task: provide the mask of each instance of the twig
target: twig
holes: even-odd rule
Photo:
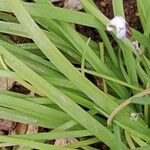
[[[132,98],[145,96],[146,95],[150,94],[150,88],[149,88],[147,89],[146,89],[139,93],[135,95],[124,101],[119,105],[115,108],[114,109],[108,118],[107,122],[107,126],[108,124],[110,126],[112,123],[113,118],[115,117],[118,112],[119,112],[124,108],[131,103]]]

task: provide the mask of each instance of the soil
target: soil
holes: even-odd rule
[[[32,42],[32,40],[27,38],[21,37],[14,35],[7,35],[12,42],[13,40],[13,42],[18,44],[21,43],[19,44],[23,43],[27,43]]]
[[[28,89],[21,85],[16,82],[10,90],[11,91],[24,94],[29,94],[30,93],[30,89],[29,91]]]

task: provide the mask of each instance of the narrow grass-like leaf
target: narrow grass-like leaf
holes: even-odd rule
[[[127,64],[127,67],[129,75],[131,79],[132,83],[136,85],[137,83],[137,76],[135,68],[135,61],[133,55],[131,51],[132,48],[133,50],[133,48],[129,42],[126,41],[128,40],[120,40],[118,41],[118,38],[117,40],[120,46],[121,46],[124,54],[125,60]],[[81,1],[82,3],[87,10],[92,14],[100,21],[106,26],[108,23],[108,19],[97,9],[89,2],[88,1],[86,2],[82,0]],[[132,61],[132,62],[129,66],[128,63],[130,62]],[[132,67],[131,65],[132,63]]]
[[[97,102],[95,103],[99,103],[102,106],[103,103],[100,103],[101,96],[103,96],[107,99],[108,99],[110,98],[107,96],[92,84],[80,73],[66,60],[56,48],[51,41],[49,41],[47,37],[45,35],[38,27],[33,21],[31,18],[19,3],[20,2],[15,2],[23,9],[18,9],[18,6],[15,5],[12,9],[16,8],[15,12],[16,12],[19,19],[24,25],[26,27],[30,26],[30,28],[28,28],[30,30],[30,34],[32,35],[34,40],[36,43],[41,49],[45,54],[59,70],[65,74],[69,79],[84,91],[84,92],[95,101],[97,99]],[[116,104],[115,103],[111,105],[110,104],[111,98],[110,101],[108,100],[108,104],[107,109],[109,110],[111,106]],[[28,21],[22,18],[22,15],[25,15],[28,19]],[[98,100],[95,96],[97,95],[99,97]],[[76,74],[76,76],[72,76],[72,74]],[[44,40],[39,40],[42,38]],[[31,27],[35,26],[32,29]],[[94,96],[96,99],[94,100]],[[22,11],[22,13],[19,12]],[[39,32],[38,33],[38,34],[35,33]],[[103,106],[106,107],[106,105]],[[94,88],[94,93],[93,91]],[[106,102],[105,100],[104,103]],[[62,63],[63,61],[63,65]]]
[[[131,149],[135,149],[135,146],[133,142],[129,133],[125,131],[125,134],[126,140],[130,148]]]
[[[115,75],[107,66],[103,64],[100,60],[95,54],[89,46],[87,46],[87,49],[85,58],[97,72],[103,72],[105,74],[109,74],[107,75],[111,74],[111,76],[115,76]],[[59,22],[60,25],[64,28],[66,32],[63,34],[67,34],[66,35],[71,41],[79,52],[82,54],[84,50],[85,44],[86,44],[80,36],[71,28],[69,28],[68,24],[62,23]],[[116,84],[110,83],[108,81],[108,83],[120,97],[127,97],[128,93],[127,89],[126,89],[123,87]]]
[[[150,145],[146,145],[148,146],[144,146],[139,148],[135,148],[134,150],[149,150],[150,146]]]
[[[123,0],[112,0],[113,9],[114,15],[115,16],[122,16],[124,19],[125,17],[123,5]]]
[[[130,76],[131,82],[132,84],[133,82],[136,86],[137,82],[137,78],[135,68],[136,68],[135,66],[135,62],[131,51],[126,49],[120,42],[120,45],[122,49],[126,64],[129,76]],[[125,16],[123,8],[123,0],[115,0],[111,1],[113,2],[113,7],[114,15],[116,16],[120,16],[125,17]],[[129,64],[130,61],[130,66]]]
[[[53,47],[53,49],[57,49],[49,42],[48,41],[43,34],[35,24],[31,21],[29,16],[27,14],[26,17],[22,17],[22,13],[23,15],[25,13],[24,9],[21,13],[19,12],[23,10],[22,9],[18,9],[18,5],[15,7],[14,5],[13,9],[16,8],[17,13],[18,11],[17,15],[21,21],[27,28],[29,31],[30,29],[30,33],[33,37],[36,42],[40,47],[43,51],[43,47],[45,49],[49,45],[51,48],[49,50]],[[61,57],[61,58],[65,64],[65,66],[68,66],[68,68],[66,71],[66,75],[71,79],[72,76],[68,76],[69,70],[72,72],[71,74],[75,74],[74,73],[79,77],[78,80],[80,79],[82,82],[82,87],[81,85],[80,90],[83,86],[84,88],[85,89],[81,89],[89,95],[94,101],[99,100],[99,103],[102,96],[103,94],[104,99],[105,99],[109,98],[105,96],[107,95],[101,93],[100,91],[96,92],[97,91],[95,87],[84,79],[83,76],[79,75],[79,73],[72,68],[70,64],[69,65],[63,57]],[[62,69],[60,60],[55,58],[61,55],[57,51],[58,50],[54,51],[57,52],[57,54],[54,58],[53,56],[56,54],[52,53],[48,54],[47,51],[44,51],[50,58],[54,63],[55,60],[55,63],[53,64],[57,65],[57,69],[59,66],[59,69],[64,73],[66,68],[63,68],[63,70]],[[43,39],[39,44],[38,36],[34,33],[38,33],[37,32],[41,34],[40,38],[45,38],[45,40]],[[72,77],[72,81],[73,80],[76,82],[77,86],[80,86],[81,83],[79,81],[77,85],[77,80],[74,80]],[[108,107],[107,112],[113,104],[114,105],[111,100],[110,99],[108,106],[109,104],[110,106],[110,100],[111,101],[111,106]],[[26,23],[26,20],[22,18],[28,18],[28,23]],[[48,43],[43,45],[42,41],[46,42]],[[30,28],[34,25],[30,25],[30,23],[35,25],[34,26],[34,28]],[[88,88],[92,86],[92,90],[89,89],[91,88]],[[144,138],[146,138],[145,134],[143,134],[144,136]],[[106,105],[102,106],[106,108]],[[145,130],[143,130],[139,132],[143,132]],[[83,85],[83,80],[84,81],[84,87]],[[129,122],[127,121],[126,123],[128,124]],[[58,63],[58,60],[59,60],[60,63]],[[94,92],[92,92],[93,90],[94,87]],[[13,5],[16,4],[15,2]],[[147,131],[146,136],[148,133]],[[31,79],[30,77],[29,81]],[[99,104],[102,105],[102,104],[103,103]],[[124,117],[127,118],[127,117],[128,116]],[[133,121],[132,124],[133,126]],[[88,94],[87,92],[88,90]],[[106,104],[106,100],[105,101]],[[67,111],[66,109],[65,111]],[[123,116],[123,113],[122,114]],[[119,115],[118,116],[119,118]],[[137,122],[136,123],[137,125]],[[133,130],[132,131],[133,133]]]
[[[9,141],[11,143],[18,145],[18,144],[24,146],[26,146],[37,149],[41,149],[42,150],[42,149],[47,150],[55,150],[53,149],[58,150],[74,150],[70,148],[65,148],[57,146],[45,144],[37,142],[26,140],[15,138],[10,137],[6,136],[2,136],[1,134],[0,138],[0,142],[7,142]]]
[[[10,22],[8,21],[12,22],[16,22],[17,23],[18,22],[16,18],[9,14],[2,12],[0,12],[0,20],[6,21]]]
[[[131,103],[142,104],[142,105],[149,104],[150,104],[150,97],[138,97],[131,99]]]
[[[122,148],[121,135],[119,126],[115,124],[113,124],[114,133],[116,140],[116,150],[121,150]]]
[[[109,55],[113,63],[117,68],[118,66],[118,61],[113,48],[106,33],[102,27],[102,25],[101,23],[99,28],[97,28],[97,29],[102,39],[105,44],[105,46],[107,49]]]
[[[13,4],[13,7],[7,4],[7,0],[5,2],[2,0],[0,2],[4,2],[2,9],[6,6],[6,10],[7,9],[11,8],[16,15],[18,19],[21,23],[23,28],[29,33],[31,37],[42,51],[63,74],[77,86],[82,91],[92,100],[109,114],[117,104],[113,100],[113,98],[99,91],[75,69],[64,58],[50,41],[46,37],[31,19],[30,17],[19,4],[19,0],[17,4]],[[9,66],[19,74],[23,79],[32,84],[35,88],[40,89],[44,95],[48,96],[51,100],[51,97],[55,103],[70,115],[76,120],[85,127],[92,132],[94,131],[95,135],[101,139],[105,140],[100,134],[96,133],[95,129],[93,128],[92,124],[89,125],[83,121],[81,119],[78,115],[74,115],[75,111],[70,109],[69,106],[73,105],[77,109],[77,113],[83,113],[85,119],[87,117],[94,121],[94,119],[88,115],[67,97],[60,92],[44,80],[41,74],[38,75],[27,67],[19,60],[21,57],[18,59],[12,56],[15,55],[13,51],[12,55],[6,50],[1,46],[1,50],[4,57],[4,60],[7,64]],[[135,135],[140,136],[145,140],[150,141],[149,137],[150,133],[144,126],[145,126],[144,122],[140,119],[135,123],[129,119],[129,115],[133,110],[127,108],[121,112],[116,116],[115,120],[119,120],[118,125],[128,130]],[[136,74],[136,70],[134,69],[133,73],[129,72],[132,69],[128,69],[128,73],[130,78],[131,78],[132,84],[135,84],[137,79]],[[124,40],[122,41],[125,45],[124,49],[133,50],[131,44],[129,40]],[[58,94],[64,102],[64,98],[71,105],[67,106],[62,104],[58,99]],[[101,14],[96,16],[103,17],[99,20],[106,26],[107,18]],[[120,97],[123,97],[123,94],[127,96],[128,94],[122,91],[122,94],[119,87],[114,89],[119,93]],[[95,14],[98,13],[98,9],[89,5],[89,8],[93,8]],[[100,125],[96,121],[93,123],[96,123],[100,130]],[[77,78],[73,77],[72,78],[72,74],[76,74]],[[83,47],[78,47],[78,50],[83,50]],[[73,38],[73,33],[70,37],[70,39]],[[35,79],[31,76],[35,76],[38,80]],[[45,83],[46,87],[42,86],[43,83]],[[85,41],[82,43],[85,47],[85,42]],[[96,58],[96,55],[93,55],[93,58]],[[111,133],[106,132],[105,131],[106,135]],[[94,67],[98,68],[98,64]],[[61,65],[62,61],[65,64]],[[22,68],[21,67],[25,68],[25,72]],[[31,6],[30,3],[26,5]],[[106,70],[108,68],[103,66]],[[28,20],[29,24],[25,21]],[[103,130],[107,131],[104,127]],[[140,129],[141,128],[144,130],[140,131]],[[50,50],[54,48],[54,51]],[[114,136],[112,134],[112,140]],[[94,62],[92,67],[95,65]],[[38,9],[40,8],[38,4]],[[24,20],[21,18],[26,18]],[[19,64],[17,67],[17,63]],[[134,62],[134,66],[136,66]],[[53,93],[57,93],[56,95]],[[89,119],[89,123],[91,123]],[[74,31],[69,30],[72,32]],[[109,71],[108,72],[112,75]],[[109,84],[112,85],[113,83]],[[64,25],[64,23],[61,24]],[[91,55],[91,50],[90,53]]]
[[[146,6],[144,9],[144,2],[139,0],[137,0],[137,4],[140,18],[143,28],[145,28],[146,22],[147,17],[148,18],[147,14],[145,10]],[[145,0],[145,2],[146,2],[146,1]]]
[[[52,127],[53,129],[53,127],[52,123],[47,121],[48,120],[43,120],[40,118],[27,114],[26,114],[22,112],[17,111],[10,109],[0,107],[1,118],[8,120],[11,120],[17,122],[21,122],[27,124],[31,124],[37,126],[48,127],[46,128]]]
[[[89,139],[81,141],[76,142],[69,145],[66,147],[73,148],[79,148],[83,146],[86,146],[94,144],[99,142],[100,141],[96,138],[93,138]]]
[[[43,106],[32,102],[26,101],[22,99],[12,97],[8,96],[0,96],[0,100],[1,102],[0,106],[1,106],[13,109],[27,114],[31,114],[32,116],[36,116],[42,119],[47,120],[47,121],[53,123],[51,124],[58,125],[56,124],[60,125],[60,124],[65,122],[66,121],[70,118],[67,114],[64,113],[53,109],[49,107]],[[5,102],[4,100],[5,98]]]
[[[135,137],[137,136],[132,135],[131,136],[136,143],[142,147],[145,146],[147,146],[147,144],[139,138]]]
[[[110,135],[111,133],[104,127],[92,117],[89,115],[75,103],[70,99],[62,93],[56,89],[50,84],[43,79],[22,63],[10,53],[3,48],[1,46],[1,53],[3,49],[3,56],[5,56],[5,60],[9,65],[11,67],[17,72],[24,78],[34,85],[37,88],[41,90],[41,92],[47,96],[63,109],[76,120],[79,122],[98,137],[107,143],[111,147],[113,147],[113,135],[110,137]],[[100,134],[96,131],[98,130],[102,130],[104,131]],[[108,134],[109,136],[105,136],[106,133],[106,135]],[[94,127],[93,129],[93,125],[94,123]],[[105,139],[102,138],[106,137],[105,138]],[[27,74],[26,72],[27,70]],[[82,113],[82,117],[81,115]],[[111,143],[112,145],[110,145]],[[72,109],[73,108],[75,109]]]
[[[78,130],[76,131],[58,131],[46,133],[40,133],[32,134],[16,135],[9,136],[12,137],[23,139],[32,140],[38,140],[36,141],[41,140],[50,140],[62,138],[78,137],[90,136],[93,135],[86,130]]]
[[[85,69],[84,70],[85,72],[92,75],[103,78],[103,79],[110,80],[117,83],[121,84],[135,90],[141,91],[143,89],[138,87],[137,87],[123,81],[113,78],[109,76],[107,76],[103,74],[92,71]]]

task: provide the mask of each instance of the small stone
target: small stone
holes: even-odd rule
[[[64,4],[64,8],[75,10],[79,10],[83,9],[83,7],[80,2],[80,0],[65,0]]]
[[[61,146],[66,146],[70,144],[75,143],[76,139],[75,141],[75,138],[63,138],[61,139],[57,139],[54,144],[54,145]]]

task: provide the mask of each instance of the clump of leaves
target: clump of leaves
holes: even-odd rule
[[[144,149],[149,148],[150,138],[150,131],[149,127],[150,121],[149,97],[150,67],[149,54],[150,43],[149,35],[150,31],[149,26],[149,10],[150,2],[137,0],[138,9],[143,28],[144,34],[132,29],[133,35],[132,39],[124,38],[119,40],[113,32],[112,35],[114,39],[118,44],[118,48],[114,49],[106,33],[106,27],[109,21],[107,17],[105,17],[91,0],[80,0],[86,12],[80,12],[54,7],[51,3],[46,0],[38,0],[34,3],[29,3],[19,0],[15,0],[11,2],[8,0],[0,0],[0,32],[29,38],[33,40],[33,43],[17,44],[13,43],[1,33],[0,40],[1,67],[0,74],[2,76],[12,78],[33,92],[42,97],[27,96],[10,92],[1,91],[0,102],[0,106],[1,118],[53,129],[50,133],[38,133],[30,135],[25,134],[21,135],[4,136],[0,136],[1,147],[7,146],[18,145],[38,149],[59,149],[69,150],[78,148],[87,149],[95,149],[91,144],[99,142],[103,142],[112,149],[117,150],[141,147],[140,149]],[[95,28],[99,33],[103,42],[98,44],[82,35],[70,26],[70,22]],[[78,141],[65,147],[61,147],[53,145],[44,144],[45,140],[64,138],[89,137],[82,141]],[[113,1],[113,7],[115,16],[124,16],[123,4],[122,0]],[[88,79],[84,75],[90,74],[101,79],[105,88],[101,90]],[[132,43],[134,38],[140,45],[140,54],[135,48]],[[107,118],[111,119],[112,127],[107,126]],[[131,118],[133,113],[139,114],[137,119]],[[82,68],[77,68],[73,66],[73,62],[78,64]],[[15,15],[11,16],[5,12],[13,13]]]

